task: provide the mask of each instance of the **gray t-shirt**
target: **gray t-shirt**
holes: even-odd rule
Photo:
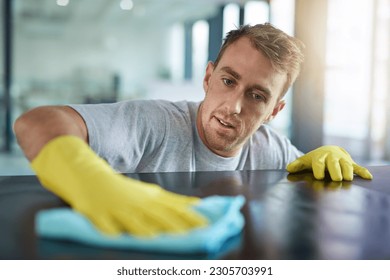
[[[238,170],[273,169],[284,169],[288,163],[303,154],[295,148],[286,137],[280,135],[267,125],[262,125],[244,146],[238,156],[226,158],[215,154],[206,147],[199,137],[196,125],[196,116],[200,102],[190,102],[186,101],[174,102],[159,100],[135,100],[108,104],[80,105],[71,105],[83,118],[87,126],[90,146],[99,156],[103,158],[118,172],[162,172]]]

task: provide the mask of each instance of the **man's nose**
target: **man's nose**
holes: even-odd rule
[[[227,109],[228,113],[233,115],[236,114],[240,114],[242,109],[243,97],[242,93],[241,93],[238,91],[235,92],[229,95],[225,102],[225,105]]]

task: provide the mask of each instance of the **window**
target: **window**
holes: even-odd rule
[[[201,20],[196,22],[193,26],[193,38],[192,42],[193,44],[192,48],[193,54],[192,52],[193,81],[200,84],[203,79],[206,67],[208,60],[208,49],[209,27],[207,21]]]
[[[388,130],[389,124],[389,85],[387,81],[389,76],[389,68],[390,0],[373,1],[369,0],[330,0],[328,8],[328,24],[325,89],[324,143],[330,143],[346,147],[355,158],[362,160],[385,160],[386,144],[389,140]],[[354,12],[345,13],[353,8]]]
[[[287,34],[294,35],[294,28],[295,0],[272,0],[268,13],[268,8],[265,7],[264,4],[258,5],[257,10],[262,10],[261,15],[262,13],[263,22],[268,21],[264,18],[270,14],[270,22],[276,27],[286,32]],[[290,136],[291,132],[290,129],[291,125],[292,103],[292,90],[291,88],[286,94],[284,98],[286,102],[286,106],[284,108],[270,124],[274,128],[282,133],[287,136]]]
[[[184,29],[182,24],[177,23],[172,26],[169,33],[168,52],[169,68],[170,76],[173,82],[177,82],[184,79]]]
[[[248,24],[253,25],[266,22],[269,22],[269,11],[270,11],[268,3],[265,1],[250,1],[245,4],[244,13],[244,24]]]
[[[272,0],[270,6],[270,20],[273,25],[290,35],[294,35],[295,11],[295,0]]]
[[[232,3],[227,5],[226,5],[223,11],[223,39],[228,31],[235,29],[240,26],[240,8],[238,4]]]

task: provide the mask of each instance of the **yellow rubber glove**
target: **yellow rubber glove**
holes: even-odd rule
[[[183,233],[195,227],[203,227],[208,223],[207,219],[193,210],[192,206],[198,203],[201,199],[177,194],[167,191],[157,185],[141,182],[117,173],[102,159],[95,154],[85,142],[75,136],[60,136],[46,144],[31,164],[42,184],[65,201],[74,209],[89,218],[96,227],[107,234],[118,234],[124,232],[140,236],[151,237],[163,232],[178,233]]]
[[[318,180],[324,179],[325,175],[325,170],[327,169],[333,181],[340,181],[344,180],[349,181],[353,181],[353,174],[356,174],[365,179],[372,179],[373,177],[371,173],[365,168],[356,164],[348,153],[343,148],[336,146],[323,146],[304,155],[291,163],[287,167],[287,172],[293,173],[305,170],[312,170],[315,178]]]

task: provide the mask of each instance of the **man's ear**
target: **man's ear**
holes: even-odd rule
[[[286,104],[285,100],[280,100],[275,106],[272,112],[268,117],[265,122],[269,122],[274,119],[279,112],[284,108]]]
[[[206,95],[209,87],[209,81],[213,71],[214,71],[214,63],[210,61],[209,61],[207,65],[205,75],[203,81],[203,87]]]

